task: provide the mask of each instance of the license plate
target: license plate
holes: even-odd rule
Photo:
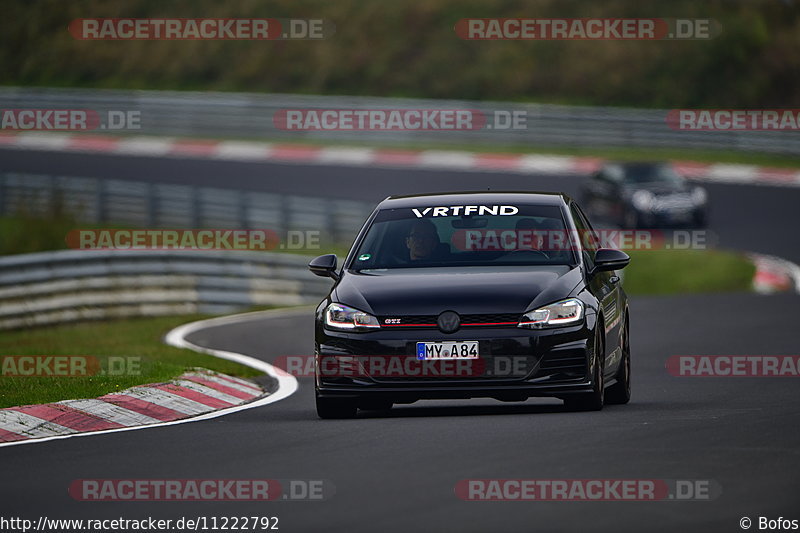
[[[478,341],[446,341],[442,342],[417,342],[417,359],[422,360],[451,359],[478,359]]]

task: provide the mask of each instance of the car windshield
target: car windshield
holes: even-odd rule
[[[628,165],[624,167],[624,180],[628,183],[638,184],[645,183],[660,183],[676,185],[681,183],[682,179],[673,169],[670,165],[651,165]]]
[[[464,206],[401,208],[383,210],[378,213],[352,260],[349,268],[358,271],[399,268],[469,266],[567,265],[576,263],[571,249],[561,209],[555,206],[522,205],[512,206],[483,205],[479,206]]]

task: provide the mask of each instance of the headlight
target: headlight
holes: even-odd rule
[[[325,314],[325,324],[330,328],[346,330],[358,330],[378,328],[380,327],[379,323],[376,317],[362,311],[337,303],[331,303],[327,308]]]
[[[707,195],[706,190],[700,187],[695,187],[692,192],[692,199],[695,204],[705,204],[707,199]]]
[[[645,190],[641,190],[634,193],[632,197],[632,202],[635,208],[641,211],[649,211],[653,208],[655,201],[655,196],[650,192]]]
[[[523,315],[522,320],[518,323],[518,327],[536,329],[573,324],[579,322],[583,316],[584,305],[579,299],[571,298],[548,305],[526,313]]]

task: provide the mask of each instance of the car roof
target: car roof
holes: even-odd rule
[[[477,204],[509,204],[562,205],[571,201],[570,197],[563,193],[512,191],[474,191],[470,192],[442,193],[395,196],[388,197],[378,205],[379,209],[388,209],[427,206],[470,205]]]

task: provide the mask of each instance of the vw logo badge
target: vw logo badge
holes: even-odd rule
[[[445,333],[452,333],[458,330],[460,326],[460,316],[456,312],[450,311],[444,311],[438,317],[437,322],[439,330]]]

